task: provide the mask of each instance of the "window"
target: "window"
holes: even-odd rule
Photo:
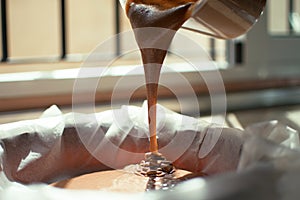
[[[283,36],[300,35],[300,0],[288,0],[276,1],[273,0],[269,1],[268,24],[269,33],[272,35],[277,36]]]
[[[118,32],[126,31],[130,30],[130,26],[124,12],[120,8],[118,0],[110,0],[106,1],[100,0],[88,0],[84,1],[78,0],[28,0],[24,1],[14,0],[3,0],[1,5],[3,10],[7,12],[2,12],[2,20],[7,24],[2,27],[1,35],[5,31],[7,34],[1,39],[1,51],[5,50],[5,55],[1,52],[3,58],[13,62],[35,61],[51,59],[55,59],[59,60],[61,56],[65,58],[80,60],[89,53],[100,43],[108,39]],[[214,59],[224,61],[225,45],[224,41],[218,41],[214,39],[200,37],[196,34],[189,33],[185,33],[201,44],[211,54]],[[124,41],[116,41],[116,44],[108,49],[110,54],[115,55],[118,51],[118,45],[124,45]]]
[[[0,65],[0,111],[28,108],[43,107],[53,104],[64,105],[70,105],[72,101],[72,91],[78,70],[87,55],[99,44],[117,33],[130,30],[130,26],[126,17],[117,0],[28,0],[24,1],[16,0],[1,0],[1,8],[0,55],[3,61]],[[280,87],[298,86],[299,69],[300,59],[298,53],[300,49],[298,14],[300,10],[300,0],[284,0],[280,1],[274,0],[268,0],[267,9],[259,21],[249,33],[237,39],[228,41],[210,38],[187,30],[180,30],[179,33],[187,36],[205,49],[218,66],[228,93],[226,97],[230,98],[231,93],[246,92],[250,90],[265,89]],[[108,102],[115,83],[119,80],[121,75],[117,73],[113,76],[108,76],[104,79],[106,91],[95,96],[98,102]],[[110,44],[101,56],[110,59],[121,53],[122,48],[128,41],[115,37],[115,42]],[[199,73],[181,71],[195,86],[198,96],[206,96],[207,92]],[[113,63],[119,67],[128,68],[132,65],[140,64],[139,52],[134,52]],[[241,107],[255,104],[259,99],[251,99],[250,104],[245,97],[240,104],[229,100],[228,107],[237,105]],[[187,52],[191,55],[197,57],[198,53],[186,45],[185,41],[180,41],[180,50]],[[170,54],[167,62],[186,62],[177,56]],[[201,99],[198,101],[206,105],[206,100]],[[203,75],[211,73],[203,69]],[[263,100],[262,105],[266,104],[271,105]]]
[[[298,29],[300,21],[297,17],[300,11],[300,0],[288,0],[280,1],[270,0],[263,16],[253,31],[250,31],[247,37],[247,55],[246,55],[248,64],[254,66],[266,69],[268,67],[274,71],[278,70],[281,73],[294,73],[294,71],[299,71],[300,58],[299,57],[300,39]],[[285,68],[285,70],[281,69]]]

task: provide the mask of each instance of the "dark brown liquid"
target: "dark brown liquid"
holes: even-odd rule
[[[150,152],[158,152],[158,146],[156,132],[156,114],[157,94],[159,77],[161,68],[172,40],[176,32],[189,17],[190,15],[190,8],[196,0],[170,0],[166,1],[154,0],[127,0],[126,9],[127,14],[135,33],[135,37],[141,53],[144,69],[147,90],[148,110],[148,115],[150,138]],[[157,27],[155,28],[149,28],[151,27]]]

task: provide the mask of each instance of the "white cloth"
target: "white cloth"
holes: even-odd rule
[[[134,194],[120,194],[101,191],[73,191],[54,188],[44,184],[38,184],[27,186],[16,181],[33,182],[37,180],[50,181],[59,175],[64,159],[71,159],[66,163],[71,167],[78,167],[78,161],[86,158],[88,154],[99,153],[107,151],[105,144],[99,145],[105,138],[115,146],[121,149],[135,148],[143,152],[139,147],[148,143],[146,108],[127,106],[117,109],[91,115],[71,113],[63,115],[55,105],[45,112],[40,119],[32,120],[0,125],[0,199],[33,200],[45,199],[49,200],[88,199],[168,199],[282,199],[293,199],[300,196],[300,192],[297,188],[300,182],[300,168],[299,137],[297,132],[277,122],[268,122],[254,125],[246,128],[245,132],[235,129],[230,129],[206,123],[193,118],[175,113],[159,106],[162,115],[158,116],[158,140],[165,146],[164,154],[175,160],[177,165],[192,171],[202,170],[215,176],[204,179],[200,178],[181,183],[174,192],[154,192]],[[123,154],[119,150],[113,149],[113,161],[118,162],[119,167],[133,162],[137,162],[140,157],[125,157],[132,154]],[[216,130],[222,133],[212,150],[204,157],[200,157],[201,147],[205,148],[215,142],[210,139]],[[110,164],[102,161],[100,156],[100,162],[95,165],[93,161],[85,166],[90,170],[94,167],[100,170]],[[94,149],[84,152],[83,148],[87,144]],[[77,125],[77,133],[83,131],[85,136],[73,134]],[[242,135],[246,136],[242,149]],[[172,157],[175,149],[177,155]],[[75,158],[69,158],[71,154]],[[85,143],[86,138],[90,139]]]

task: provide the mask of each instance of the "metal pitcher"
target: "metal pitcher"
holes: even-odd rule
[[[238,37],[244,34],[255,24],[262,13],[266,4],[266,0],[198,0],[192,8],[191,16],[189,20],[184,24],[183,24],[182,28],[193,31],[197,32],[217,38],[230,39]],[[124,9],[126,0],[119,0]]]

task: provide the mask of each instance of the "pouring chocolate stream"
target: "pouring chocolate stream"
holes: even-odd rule
[[[160,0],[128,0],[126,4],[126,12],[135,34],[136,41],[140,49],[144,68],[147,93],[148,107],[148,117],[150,137],[150,152],[158,153],[158,147],[156,131],[156,114],[157,94],[160,71],[167,53],[167,51],[176,32],[190,16],[191,8],[196,0],[158,1]]]

